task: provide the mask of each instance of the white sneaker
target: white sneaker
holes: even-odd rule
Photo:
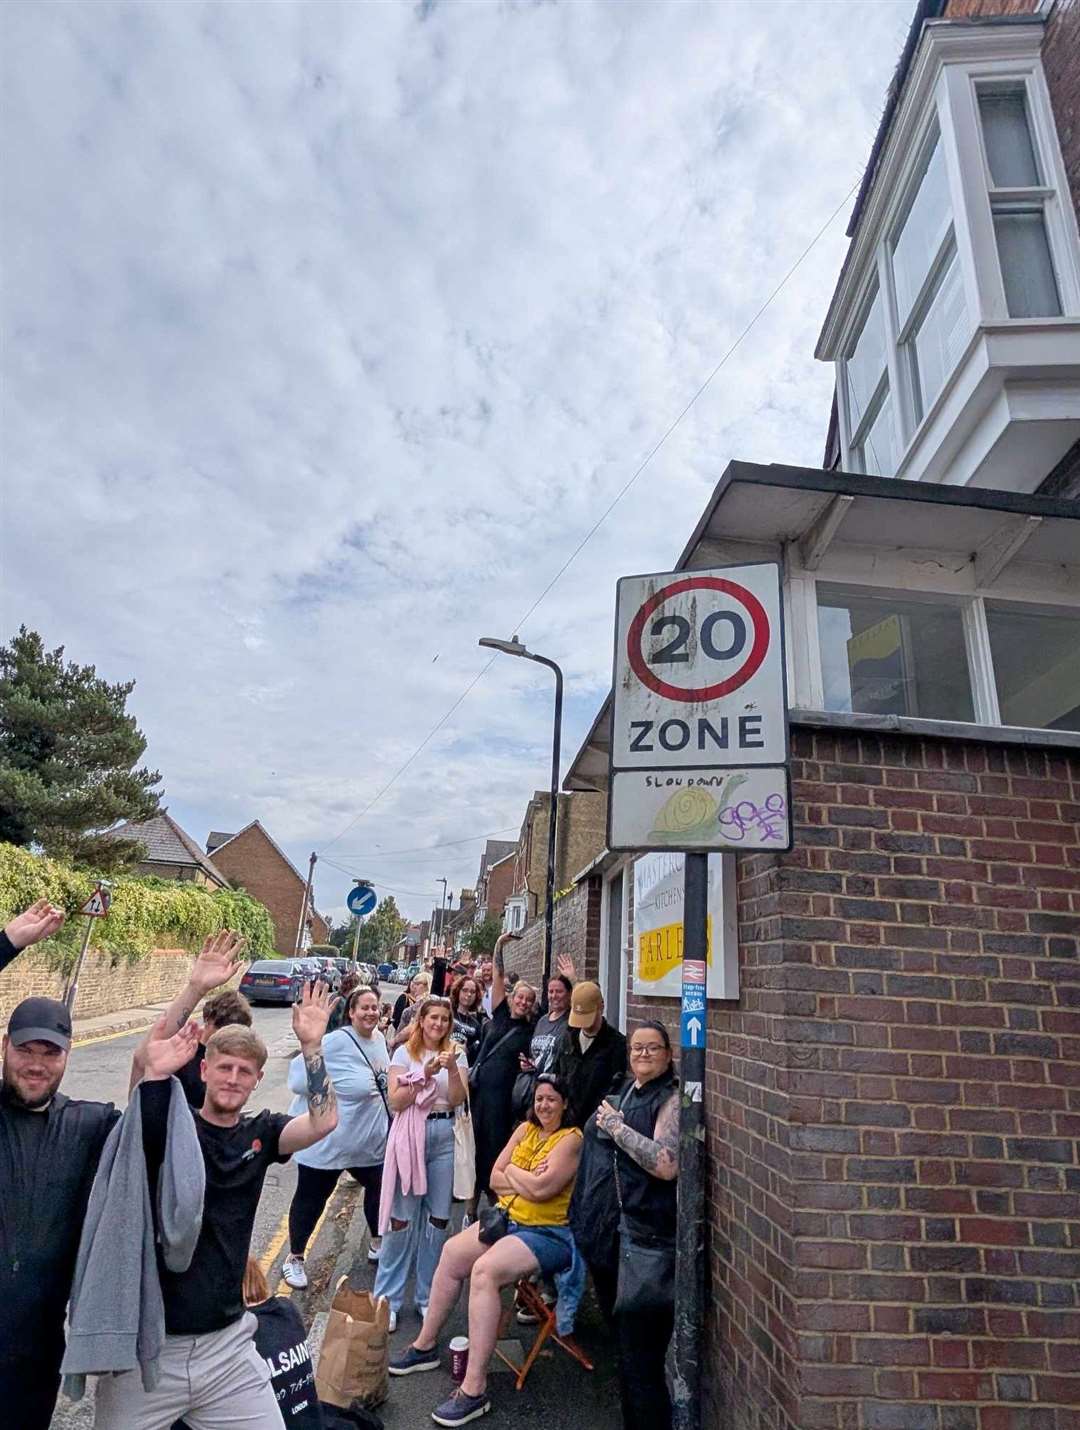
[[[392,1333],[396,1331],[398,1322],[397,1312],[393,1310],[389,1311],[388,1333]]]
[[[371,1237],[367,1256],[368,1262],[378,1262],[381,1253],[382,1241],[382,1237]]]
[[[428,1305],[425,1303],[417,1303],[417,1311],[422,1323],[425,1320],[428,1312]]]
[[[308,1283],[303,1258],[290,1255],[285,1260],[282,1266],[282,1276],[288,1285],[297,1289],[307,1289]]]

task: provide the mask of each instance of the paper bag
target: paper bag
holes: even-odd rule
[[[370,1292],[352,1290],[344,1275],[338,1283],[330,1309],[316,1373],[316,1388],[319,1399],[344,1409],[356,1401],[365,1406],[380,1405],[388,1396],[389,1325],[389,1304],[385,1298],[375,1299]]]

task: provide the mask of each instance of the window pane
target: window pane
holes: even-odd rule
[[[861,456],[860,469],[865,473],[886,476],[895,475],[896,463],[896,449],[893,424],[893,407],[890,393],[886,391],[885,395],[859,449]]]
[[[958,260],[954,255],[947,266],[926,312],[914,334],[913,343],[915,362],[915,394],[919,418],[928,410],[957,364],[971,331],[966,308]]]
[[[981,92],[978,98],[986,150],[993,186],[1011,188],[1037,186],[1040,180],[1027,118],[1024,94],[1022,89],[1004,92]]]
[[[1015,607],[999,606],[986,603],[990,642],[1002,722],[1011,725],[1080,731],[1080,615],[1032,613]]]
[[[870,407],[874,394],[886,365],[884,328],[880,292],[872,302],[853,352],[846,362],[850,420],[852,432],[860,426]]]
[[[937,257],[951,220],[947,175],[941,145],[939,140],[934,147],[910,209],[894,245],[893,260],[899,325],[903,328],[921,288]]]
[[[993,217],[1009,317],[1057,316],[1062,312],[1041,209],[1031,210],[995,210]]]
[[[826,709],[971,721],[974,713],[960,608],[949,605],[911,601],[879,595],[849,595],[819,586],[819,627]]]

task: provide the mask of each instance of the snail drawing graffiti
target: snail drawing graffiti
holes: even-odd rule
[[[677,844],[690,840],[698,841],[717,834],[721,812],[725,810],[735,789],[746,782],[746,775],[738,774],[726,779],[717,796],[702,787],[681,788],[675,791],[657,812],[650,838],[659,843]]]

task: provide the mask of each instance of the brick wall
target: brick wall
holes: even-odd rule
[[[81,971],[74,1015],[76,1019],[126,1010],[169,1000],[185,986],[194,956],[180,952],[157,952],[131,965],[124,963],[112,967],[108,956],[90,950]],[[0,975],[0,1026],[5,1026],[11,1011],[23,998],[33,996],[62,997],[67,979],[47,968],[44,957],[30,951],[19,955]]]
[[[1047,23],[1042,52],[1043,64],[1074,210],[1080,211],[1080,0],[1058,0]]]
[[[591,875],[573,886],[572,891],[556,901],[553,924],[553,958],[562,953],[570,954],[581,979],[597,979],[601,908],[601,879]],[[542,980],[545,930],[544,920],[540,918],[533,921],[524,932],[523,937],[507,946],[505,961],[508,972],[517,972],[528,981],[539,987]]]
[[[1077,1430],[1080,1425],[1080,832],[1080,759],[1036,750],[901,737],[850,736],[794,729],[792,754],[797,846],[788,854],[739,857],[738,884],[742,995],[737,1005],[710,1004],[708,1072],[711,1301],[707,1325],[715,1417],[730,1430]],[[662,1014],[674,1025],[674,1000],[639,1000],[629,993],[628,1019]]]
[[[295,947],[296,933],[304,895],[305,881],[279,852],[260,827],[253,825],[213,852],[213,862],[235,887],[242,888],[265,905],[270,913],[275,929],[275,949],[280,953],[291,954]],[[329,939],[329,929],[322,916],[315,915],[311,928],[312,942],[323,943]]]

